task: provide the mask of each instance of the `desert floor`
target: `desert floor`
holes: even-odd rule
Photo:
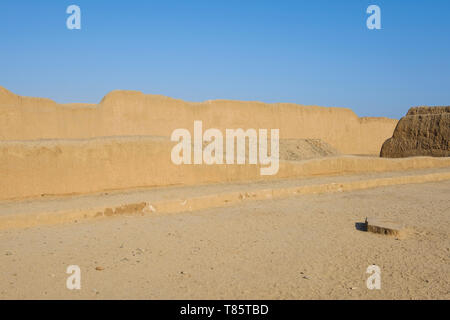
[[[163,215],[109,217],[105,219],[58,225],[0,231],[0,299],[108,299],[344,299],[450,299],[450,181],[432,183],[395,186],[341,193],[299,196],[281,200],[254,201],[230,207]],[[402,239],[359,231],[355,224],[363,221],[367,217],[391,217],[405,223],[410,231],[407,237]],[[381,268],[381,290],[368,290],[366,286],[366,268],[374,263]],[[66,267],[77,264],[81,269],[81,290],[67,290],[66,285]]]

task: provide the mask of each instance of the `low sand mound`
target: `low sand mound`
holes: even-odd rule
[[[408,111],[407,115],[400,120],[394,132],[393,137],[387,140],[383,145],[381,151],[381,157],[397,158],[415,156],[423,156],[446,157],[450,156],[450,106],[445,107],[422,107],[412,108]]]
[[[280,159],[283,160],[295,161],[326,157],[339,155],[338,151],[325,142],[319,139],[284,139],[280,141]]]

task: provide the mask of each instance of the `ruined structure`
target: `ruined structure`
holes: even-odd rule
[[[450,157],[450,106],[446,107],[420,107],[412,108],[408,111],[407,115],[400,120],[394,132],[393,137],[387,140],[383,145],[381,151],[381,157],[396,158],[418,156]]]

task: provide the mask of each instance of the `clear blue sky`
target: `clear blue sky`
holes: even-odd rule
[[[0,0],[0,85],[20,95],[49,97],[59,102],[99,102],[106,93],[115,89],[130,89],[194,101],[213,99],[257,100],[267,102],[288,102],[329,106],[350,107],[360,116],[384,116],[398,118],[404,115],[409,107],[419,105],[450,105],[450,1],[446,0],[341,0],[288,1],[218,0],[162,0],[158,1],[116,0],[29,0]],[[382,30],[368,30],[366,26],[366,8],[371,4],[379,5],[382,13]],[[72,4],[80,5],[82,14],[82,30],[66,29],[66,8]]]

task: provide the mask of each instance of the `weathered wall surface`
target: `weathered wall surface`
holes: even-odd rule
[[[422,107],[412,108],[408,111],[407,115],[400,120],[393,134],[393,137],[389,139],[383,144],[380,155],[383,157],[394,158],[418,156],[450,157],[450,106],[448,107]]]
[[[280,139],[321,139],[343,154],[379,154],[382,143],[391,136],[398,120],[383,118],[359,118],[348,108],[330,108],[289,104],[268,104],[257,102],[247,102],[218,100],[199,103],[191,103],[156,95],[147,95],[133,91],[114,91],[105,96],[98,105],[78,104],[60,105],[49,99],[20,97],[0,87],[0,140],[74,139],[113,136],[170,136],[173,130],[179,128],[188,128],[192,133],[194,120],[202,120],[204,129],[213,128],[221,129],[250,128],[280,128]]]
[[[332,157],[303,161],[281,161],[278,175],[261,177],[259,167],[255,165],[173,165],[169,155],[174,144],[167,138],[142,137],[128,137],[124,138],[104,138],[77,140],[0,142],[0,200],[39,197],[43,195],[67,195],[156,186],[189,185],[204,183],[247,181],[352,173],[393,171],[434,167],[450,167],[450,158],[427,158],[385,159],[373,157],[358,157],[352,156]]]

